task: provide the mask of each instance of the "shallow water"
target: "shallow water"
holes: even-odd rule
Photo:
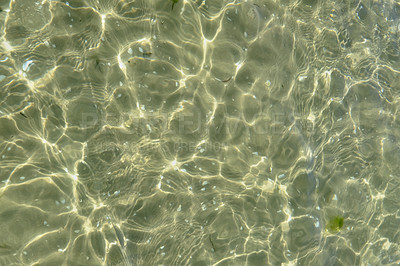
[[[398,117],[400,93],[400,53],[399,49],[400,5],[395,1],[289,1],[180,0],[172,7],[172,1],[160,0],[116,1],[112,0],[64,1],[0,1],[0,222],[0,265],[394,265],[400,262],[399,202],[400,122]],[[342,218],[343,228],[331,222]]]

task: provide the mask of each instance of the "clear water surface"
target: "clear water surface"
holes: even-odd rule
[[[66,1],[36,0],[0,0],[0,265],[347,265],[394,265],[400,263],[400,143],[400,52],[399,48],[400,2],[392,0],[331,1],[315,0],[180,0],[174,4],[169,0],[72,0]]]

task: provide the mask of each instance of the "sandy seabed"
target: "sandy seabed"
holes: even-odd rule
[[[251,1],[219,0],[181,0],[172,7],[172,1],[162,0],[117,1],[113,0],[85,1],[3,0],[0,6],[0,265],[340,265],[392,265],[400,263],[399,200],[400,187],[399,48],[400,4],[392,1],[255,0]]]

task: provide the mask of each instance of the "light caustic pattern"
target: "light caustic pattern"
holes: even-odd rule
[[[0,2],[0,183],[0,265],[335,265],[399,264],[399,209],[400,177],[399,84],[400,56],[399,45],[400,5],[394,1],[251,0],[183,0],[175,3],[165,0],[116,1],[112,0],[30,1],[14,0]]]

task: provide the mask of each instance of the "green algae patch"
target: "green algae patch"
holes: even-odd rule
[[[331,233],[336,233],[340,231],[344,224],[344,218],[341,216],[336,216],[332,218],[327,222],[326,229]]]
[[[171,10],[173,10],[175,4],[178,3],[179,0],[171,0],[172,2],[172,6]]]

